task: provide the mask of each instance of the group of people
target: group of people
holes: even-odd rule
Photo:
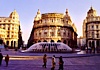
[[[9,55],[8,54],[5,56],[6,68],[8,65],[9,59]],[[0,67],[2,64],[3,56],[1,52],[0,53]]]
[[[64,62],[62,58],[62,56],[60,56],[59,59],[59,69],[57,70],[63,70],[63,66]],[[56,60],[55,55],[53,55],[52,60],[52,65],[51,70],[54,70],[56,65]],[[47,61],[47,56],[48,55],[44,54],[43,59],[43,64],[44,62],[43,67],[47,68],[46,67]]]
[[[57,70],[63,70],[63,66],[64,62],[62,58],[62,56],[60,56],[59,59],[59,69]],[[54,70],[56,65],[56,60],[55,55],[53,55],[52,60],[52,65],[51,70]],[[48,55],[44,54],[43,59],[43,64],[44,62],[43,67],[46,68],[47,62],[47,56]],[[7,54],[4,59],[6,63],[6,68],[8,65],[9,59],[9,55]],[[3,56],[1,52],[0,53],[0,67],[2,64]]]

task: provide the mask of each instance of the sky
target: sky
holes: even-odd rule
[[[67,8],[69,12],[69,14],[71,17],[72,21],[75,25],[77,29],[78,38],[80,36],[82,36],[82,27],[83,21],[85,18],[87,14],[87,13],[91,6],[96,10],[98,15],[100,15],[100,0],[0,0],[0,17],[9,17],[10,13],[14,11],[14,9],[18,12],[20,21],[21,29],[22,32],[22,36],[24,43],[27,43],[28,40],[32,30],[34,18],[35,17],[38,10],[39,9],[41,13],[41,14],[46,13],[54,13],[52,12],[62,13],[64,14]]]

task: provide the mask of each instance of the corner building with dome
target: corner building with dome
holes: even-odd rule
[[[33,25],[34,24],[32,29],[28,42],[28,46],[26,47],[30,47],[30,45],[31,45],[38,42],[62,42],[70,46],[71,47],[76,47],[77,45],[77,30],[74,23],[73,24],[70,16],[68,12],[68,9],[66,9],[65,15],[62,13],[47,13],[41,14],[40,10],[38,8],[38,11],[34,19]]]
[[[100,52],[99,48],[100,50],[100,17],[98,14],[97,16],[97,11],[92,7],[91,6],[87,13],[87,15],[83,22],[83,38],[87,39],[86,40],[86,47],[89,48],[89,47],[94,49],[94,51],[97,50],[99,50]]]
[[[20,27],[20,23],[19,16],[16,10],[14,10],[14,11],[10,13],[9,17],[0,17],[0,39],[3,40],[4,44],[7,46],[9,47],[7,48],[19,48],[22,44],[23,46],[22,35],[21,28]]]

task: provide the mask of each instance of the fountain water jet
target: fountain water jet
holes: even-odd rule
[[[65,52],[72,52],[72,48],[71,48],[67,45],[63,43],[59,42],[55,43],[56,42],[41,42],[34,44],[27,49],[20,52],[42,52],[40,53],[44,52],[48,52],[52,53],[52,52],[56,53]]]

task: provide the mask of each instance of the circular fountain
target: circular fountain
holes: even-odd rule
[[[52,52],[56,53],[63,52],[72,52],[72,49],[67,45],[63,43],[59,42],[55,43],[56,42],[40,42],[35,44],[34,44],[27,49],[22,51],[23,52],[48,52],[52,53]]]

